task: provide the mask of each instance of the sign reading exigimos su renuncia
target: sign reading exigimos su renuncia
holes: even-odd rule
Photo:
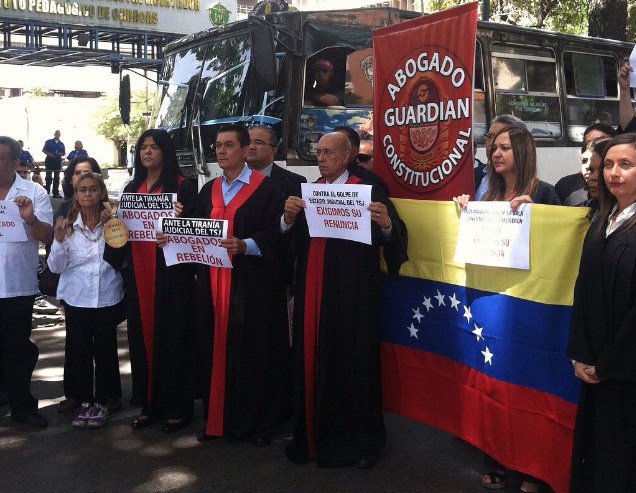
[[[374,142],[375,170],[387,183],[393,197],[424,199],[449,199],[456,195],[473,192],[473,155],[472,142],[474,58],[477,10],[477,3],[471,3],[373,31],[374,73]]]
[[[227,23],[236,19],[236,1],[228,3],[224,0],[97,0],[76,2],[49,0],[0,0],[0,17],[14,18],[22,20],[33,20],[71,25],[119,28],[166,33],[187,34],[214,27],[214,14],[221,4],[227,10]]]

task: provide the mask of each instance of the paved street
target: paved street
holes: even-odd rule
[[[287,460],[282,452],[290,436],[288,423],[276,432],[271,446],[256,449],[249,441],[235,442],[224,439],[206,443],[196,442],[195,435],[203,426],[201,401],[196,403],[193,423],[173,436],[163,434],[159,423],[147,429],[133,432],[130,424],[139,411],[129,405],[131,386],[125,323],[118,327],[119,352],[123,391],[123,408],[112,415],[105,428],[94,430],[71,428],[72,413],[57,413],[57,404],[63,397],[62,385],[65,331],[62,312],[51,315],[34,315],[33,339],[40,348],[40,357],[33,378],[32,391],[39,400],[40,410],[49,420],[48,428],[36,431],[23,424],[12,423],[6,407],[0,408],[0,492],[109,492],[122,491],[145,492],[226,492],[333,492],[484,492],[478,481],[483,470],[481,454],[468,444],[436,429],[387,413],[388,441],[379,463],[371,471],[349,467],[329,470],[318,469],[314,463],[298,466]],[[109,189],[120,186],[124,171],[109,175]],[[518,491],[518,485],[509,485],[503,492]]]
[[[37,432],[23,424],[12,424],[5,406],[0,412],[0,492],[70,492],[108,492],[119,491],[152,492],[183,491],[189,492],[212,491],[278,492],[282,491],[459,492],[483,492],[478,480],[483,469],[480,453],[464,442],[430,427],[387,413],[388,442],[380,462],[373,469],[364,471],[351,467],[329,470],[315,468],[315,463],[298,466],[288,461],[282,452],[290,434],[288,425],[279,429],[269,447],[256,449],[250,442],[232,442],[225,439],[207,443],[196,442],[195,433],[203,427],[201,403],[197,401],[194,421],[186,428],[173,435],[163,435],[158,424],[140,431],[133,431],[129,424],[139,411],[128,404],[131,386],[125,323],[119,326],[119,352],[125,405],[120,412],[114,413],[105,428],[94,430],[71,428],[72,413],[57,413],[56,404],[63,398],[62,381],[65,330],[62,315],[53,315],[34,315],[33,340],[40,346],[40,358],[33,377],[32,391],[40,400],[40,410],[49,420],[49,428]],[[508,486],[505,491],[518,491],[518,487]]]

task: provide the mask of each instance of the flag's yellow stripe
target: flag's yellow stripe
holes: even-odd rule
[[[574,282],[577,274],[583,238],[589,224],[586,218],[588,208],[578,207],[549,206],[536,204],[532,205],[530,240],[530,271],[523,270],[459,264],[453,260],[459,227],[459,209],[453,202],[425,201],[402,199],[392,199],[401,217],[407,225],[409,240],[408,256],[410,260],[401,267],[400,274],[465,286],[490,292],[503,293],[516,297],[549,304],[570,305],[572,301]]]

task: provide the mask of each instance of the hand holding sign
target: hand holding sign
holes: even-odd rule
[[[13,201],[18,207],[20,217],[27,223],[33,223],[35,220],[33,205],[32,201],[29,197],[25,196],[16,196]]]
[[[305,201],[299,197],[293,196],[289,196],[285,203],[284,211],[284,219],[285,223],[289,225],[294,223],[296,215],[305,207]]]
[[[386,205],[380,202],[370,202],[367,208],[371,213],[371,220],[379,225],[383,229],[388,229],[391,225],[391,221],[388,215]]]

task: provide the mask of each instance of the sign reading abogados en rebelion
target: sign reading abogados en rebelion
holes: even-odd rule
[[[214,27],[213,15],[221,4],[228,3],[220,0],[102,0],[80,1],[32,0],[0,0],[0,17],[38,20],[36,21],[61,23],[69,25],[85,25],[103,27],[111,27],[167,33],[187,34]],[[234,20],[236,7],[226,21]]]
[[[473,163],[472,136],[474,56],[477,14],[477,3],[471,3],[373,31],[374,73],[374,142],[375,170],[387,183],[393,197],[444,200],[460,194],[473,192]]]

